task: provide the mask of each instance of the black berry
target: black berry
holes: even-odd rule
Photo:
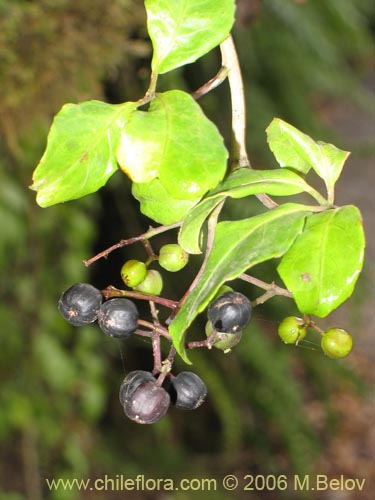
[[[243,294],[236,292],[227,292],[222,295],[212,303],[208,310],[208,317],[216,331],[225,333],[234,334],[244,329],[250,320],[252,310],[250,301]]]
[[[147,381],[142,383],[135,389],[130,397],[124,403],[123,407],[127,417],[136,422],[142,424],[151,424],[160,420],[166,413],[170,404],[170,397],[164,388],[160,387],[153,381]]]
[[[198,408],[203,403],[207,393],[207,389],[205,384],[201,378],[193,372],[183,371],[174,378],[169,388],[169,392],[172,404],[177,408],[187,410],[192,410]]]
[[[103,303],[100,308],[98,314],[98,324],[102,331],[107,335],[118,338],[127,338],[135,331],[138,325],[137,323],[139,316],[137,308],[133,302],[124,298],[114,298]]]
[[[103,299],[101,292],[90,284],[84,283],[77,283],[65,291],[61,296],[58,303],[58,308],[63,317],[70,323],[75,326],[82,326],[94,322],[97,318],[99,309]]]
[[[127,402],[134,392],[138,387],[138,386],[147,381],[151,381],[155,382],[153,375],[149,372],[141,370],[134,370],[136,371],[129,372],[125,378],[120,388],[119,397],[121,404],[123,405]]]

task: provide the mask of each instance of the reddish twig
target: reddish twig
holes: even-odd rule
[[[89,259],[83,261],[85,266],[89,266],[98,260],[102,258],[107,258],[108,255],[115,250],[138,242],[144,242],[150,238],[154,236],[162,233],[172,229],[180,227],[182,223],[178,222],[170,225],[165,225],[154,228],[150,227],[150,229],[144,233],[140,235],[127,239],[122,239],[117,243],[100,252],[94,256]],[[146,250],[147,252],[147,245],[148,244],[144,243]]]
[[[110,285],[101,291],[102,295],[107,299],[115,297],[125,297],[137,299],[141,300],[145,300],[154,302],[164,306],[170,309],[176,309],[178,305],[178,302],[172,300],[157,296],[155,296],[135,291],[118,289]]]
[[[273,294],[272,296],[276,295],[280,295],[292,298],[294,294],[288,290],[278,286],[273,282],[269,284],[252,276],[243,273],[238,277],[242,280],[252,284],[267,291],[271,291]]]

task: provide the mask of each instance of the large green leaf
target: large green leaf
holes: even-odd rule
[[[160,182],[171,197],[183,200],[197,200],[210,189],[214,188],[223,177],[226,170],[226,162],[228,154],[218,129],[203,113],[200,107],[190,95],[178,90],[172,90],[158,95],[151,103],[148,111],[133,111],[131,118],[122,131],[117,156],[122,170],[135,182],[148,182],[155,178],[159,178]]]
[[[286,204],[260,215],[237,221],[228,221],[217,223],[213,247],[206,265],[198,284],[188,296],[169,327],[175,347],[185,361],[189,363],[185,350],[185,332],[199,312],[205,308],[218,290],[226,281],[235,279],[246,270],[261,262],[281,256],[286,252],[303,228],[305,217],[308,212],[303,205],[293,204]]]
[[[172,224],[182,219],[199,200],[178,200],[170,196],[157,178],[147,183],[133,183],[132,188],[132,194],[140,203],[140,208],[142,213],[160,224]]]
[[[154,52],[152,62],[152,69],[154,73],[164,73],[180,66],[193,62],[222,42],[230,32],[234,21],[235,0],[145,0],[148,31],[152,41]]]
[[[292,167],[306,174],[312,167],[319,176],[324,179],[328,192],[332,191],[335,183],[340,175],[344,164],[347,158],[350,153],[336,148],[334,145],[321,142],[317,142],[291,125],[280,119],[275,118],[266,130],[269,146],[275,157],[281,167]]]
[[[312,188],[298,175],[292,171],[286,169],[282,170],[257,170],[245,168],[241,168],[228,175],[228,177],[213,190],[195,207],[189,212],[184,221],[179,234],[179,243],[188,253],[201,253],[200,240],[200,234],[202,226],[204,222],[210,213],[225,197],[240,198],[255,194],[264,193],[275,196],[286,196],[296,194],[305,191],[309,192]]]
[[[345,206],[341,208],[332,209],[320,214],[314,214],[307,218],[305,229],[282,259],[277,270],[287,287],[292,293],[299,309],[302,313],[311,314],[321,317],[325,317],[335,309],[351,295],[363,265],[365,241],[360,211],[355,206]]]
[[[45,207],[70,200],[79,198],[96,191],[105,184],[117,169],[117,165],[115,153],[120,135],[120,127],[124,126],[131,112],[137,106],[132,101],[121,105],[112,105],[95,100],[76,104],[65,104],[55,118],[49,133],[47,147],[45,152],[33,175],[33,184],[31,188],[37,191],[37,202],[40,206]]]

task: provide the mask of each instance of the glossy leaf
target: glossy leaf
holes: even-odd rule
[[[234,22],[235,0],[175,0],[145,0],[148,30],[153,46],[152,69],[154,73],[164,73],[178,67],[195,61],[219,44],[228,36]]]
[[[117,171],[117,165],[115,153],[120,135],[120,127],[124,126],[130,114],[135,107],[135,103],[129,102],[122,105],[112,105],[98,101],[89,101],[79,104],[65,104],[55,118],[49,133],[47,147],[45,152],[33,175],[33,184],[30,188],[37,191],[37,202],[40,206],[45,207],[70,200],[79,198],[96,191]]]
[[[132,194],[140,203],[140,209],[143,214],[161,224],[172,224],[182,219],[199,200],[178,200],[170,196],[158,179],[155,179],[147,183],[133,183],[132,188]]]
[[[336,182],[340,176],[345,163],[351,152],[344,151],[331,144],[319,141],[318,143],[320,152],[320,156],[319,161],[313,163],[313,167],[316,172],[324,181],[327,187],[328,192],[333,191]]]
[[[303,228],[305,217],[308,212],[303,205],[293,204],[286,204],[260,215],[237,221],[227,221],[218,223],[216,227],[214,243],[205,268],[197,285],[186,299],[177,315],[170,325],[169,330],[172,336],[174,345],[184,360],[188,362],[184,347],[185,337],[185,332],[199,312],[205,309],[218,290],[226,281],[235,279],[246,270],[261,262],[281,256],[286,252]]]
[[[286,169],[282,170],[256,170],[243,168],[234,171],[221,183],[213,190],[195,207],[188,213],[184,221],[179,234],[179,243],[188,253],[201,253],[200,240],[200,234],[202,226],[204,222],[210,213],[225,197],[240,198],[255,194],[264,193],[274,196],[284,196],[291,195],[311,190],[311,188],[300,176],[292,171]]]
[[[350,153],[336,148],[334,145],[321,142],[317,142],[291,125],[280,119],[274,119],[266,130],[269,146],[275,157],[281,167],[292,167],[306,174],[312,167],[319,176],[324,179],[326,185],[329,192],[333,189],[334,185],[341,173],[344,164]]]
[[[227,197],[223,194],[218,194],[203,200],[188,213],[184,220],[178,236],[178,241],[181,247],[190,254],[197,254],[201,253],[201,232],[203,224],[209,215],[222,200]]]
[[[291,167],[305,174],[309,171],[312,166],[310,155],[311,149],[316,150],[316,144],[311,138],[283,120],[275,117],[266,130],[268,144],[277,161],[281,167]]]
[[[226,170],[226,162],[228,154],[218,129],[203,113],[200,107],[190,95],[178,90],[174,90],[159,94],[151,103],[148,111],[135,111],[132,115],[130,121],[122,131],[118,155],[121,169],[135,182],[148,182],[155,178],[159,179],[162,185],[171,197],[183,200],[197,200],[210,189],[214,188],[223,177]]]
[[[361,215],[358,209],[353,206],[345,206],[341,208],[332,209],[320,214],[314,214],[307,218],[305,229],[282,259],[278,267],[278,271],[286,286],[292,293],[299,309],[302,313],[325,317],[335,309],[351,295],[363,265],[365,243]]]

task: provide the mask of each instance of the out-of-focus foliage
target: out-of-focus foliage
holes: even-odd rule
[[[33,0],[0,0],[0,265],[2,277],[0,285],[0,408],[0,497],[8,500],[92,498],[73,491],[47,492],[45,477],[95,477],[144,474],[150,477],[220,477],[229,473],[301,473],[313,470],[324,440],[329,442],[335,416],[331,408],[331,395],[352,389],[356,378],[344,364],[331,362],[317,351],[284,347],[276,337],[276,323],[286,312],[283,299],[275,299],[261,310],[271,322],[255,321],[231,355],[220,352],[191,352],[194,369],[206,382],[209,394],[206,404],[191,415],[174,409],[156,426],[138,426],[124,418],[117,394],[123,375],[122,353],[125,370],[152,368],[149,343],[138,340],[124,345],[103,336],[96,326],[72,329],[60,318],[56,306],[59,294],[73,282],[89,280],[100,287],[119,281],[120,260],[135,256],[133,248],[96,265],[90,277],[81,260],[121,238],[142,232],[147,226],[146,219],[137,217],[138,204],[130,199],[129,185],[119,173],[99,195],[43,210],[36,205],[33,193],[27,189],[33,170],[43,150],[51,118],[64,103],[108,96],[114,103],[139,98],[147,83],[150,48],[146,33],[143,3],[136,0]],[[313,110],[333,98],[350,98],[370,108],[374,104],[359,82],[369,66],[371,0],[308,0],[304,2],[290,0],[238,1],[238,21],[234,32],[246,84],[249,119],[249,141],[254,163],[267,158],[264,129],[274,116],[280,116],[311,133],[320,125]],[[218,61],[215,52],[185,70],[178,70],[160,81],[166,87],[195,88],[216,74]],[[201,102],[229,138],[227,89],[225,85]],[[179,279],[166,280],[166,296],[181,295],[179,284],[191,280],[191,270],[182,270]],[[110,494],[97,492],[95,498],[124,498],[124,492]],[[191,493],[174,492],[173,500],[191,499]],[[206,498],[232,498],[228,495],[205,493]],[[200,336],[205,326],[197,321],[195,335]],[[240,290],[249,295],[256,293],[244,287]]]
[[[371,0],[328,1],[324,0],[291,1],[277,0],[264,0],[261,10],[249,29],[245,29],[246,19],[244,14],[243,23],[239,22],[235,33],[245,81],[249,116],[255,118],[249,120],[249,131],[252,147],[263,149],[264,138],[263,131],[274,116],[280,116],[308,133],[321,132],[321,126],[314,111],[319,106],[331,99],[348,99],[375,110],[375,103],[373,97],[360,83],[360,79],[367,69],[371,69],[372,61],[373,41],[369,27],[369,22],[374,9]],[[242,4],[247,5],[252,3],[245,0]]]
[[[103,89],[102,82],[119,63],[139,49],[138,45],[132,45],[127,40],[132,30],[136,30],[144,21],[144,15],[142,7],[136,9],[134,0],[114,0],[107,2],[84,0],[77,2],[69,0],[40,0],[34,1],[12,0],[1,0],[0,5],[0,125],[10,147],[17,148],[15,141],[20,129],[33,127],[38,124],[37,119],[46,116],[48,120],[67,101],[75,102],[95,98],[103,98]]]

